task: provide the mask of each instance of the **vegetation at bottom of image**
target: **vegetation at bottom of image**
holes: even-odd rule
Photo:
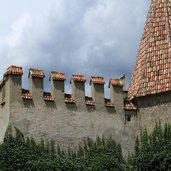
[[[45,143],[45,141],[41,140],[40,143],[36,143],[33,138],[25,138],[23,134],[15,127],[15,135],[11,126],[9,126],[6,132],[5,138],[4,139],[4,143],[0,145],[0,171],[17,171],[21,170],[26,171],[96,171],[125,170],[125,163],[123,158],[120,144],[115,142],[112,138],[105,139],[104,137],[101,138],[97,136],[95,140],[89,138],[85,138],[83,144],[79,145],[77,149],[71,149],[69,148],[65,151],[61,149],[59,145],[56,146],[54,141],[50,141]]]
[[[33,138],[25,138],[23,134],[15,127],[15,135],[11,126],[8,127],[4,140],[4,143],[0,145],[0,171],[167,171],[171,170],[171,124],[166,124],[162,127],[160,122],[155,124],[155,126],[152,132],[148,133],[146,129],[141,131],[140,135],[136,138],[135,147],[135,153],[129,154],[127,160],[123,159],[121,145],[115,142],[111,137],[106,139],[103,137],[96,136],[96,140],[89,138],[85,138],[82,144],[76,149],[72,149],[62,150],[59,145],[56,146],[53,140],[46,142],[42,140],[38,143],[35,142]]]
[[[140,135],[136,138],[135,145],[135,153],[128,156],[128,164],[133,170],[140,171],[171,171],[171,126],[168,122],[163,126],[162,127],[160,122],[157,122],[152,132],[148,133],[146,129],[142,131],[141,131]]]

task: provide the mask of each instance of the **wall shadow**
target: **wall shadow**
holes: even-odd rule
[[[106,107],[107,112],[111,114],[116,114],[116,110],[115,107]]]
[[[53,101],[45,101],[45,104],[47,108],[52,108],[57,109],[56,103]]]
[[[96,111],[96,107],[94,106],[87,106],[86,104],[86,107],[88,112],[92,112]]]
[[[31,108],[35,108],[35,105],[33,100],[31,99],[23,99],[23,103],[25,107],[29,108],[33,107]]]
[[[70,103],[66,103],[66,108],[71,111],[76,111],[74,112],[78,111],[78,109],[76,105],[77,104]]]

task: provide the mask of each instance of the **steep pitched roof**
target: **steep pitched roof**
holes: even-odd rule
[[[150,8],[145,26],[137,58],[136,65],[133,72],[129,89],[129,98],[144,96],[151,94],[154,94],[171,90],[171,0],[152,0],[151,3]]]

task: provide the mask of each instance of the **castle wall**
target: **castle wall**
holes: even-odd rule
[[[3,79],[1,83],[0,84],[0,143],[3,142],[3,139],[5,135],[5,132],[7,128],[9,123],[10,109],[10,84],[8,78],[6,81],[4,80]]]
[[[137,98],[137,105],[139,110],[138,111],[138,118],[137,116],[138,121],[139,129],[142,129],[147,128],[148,130],[152,130],[155,125],[155,124],[157,121],[161,121],[162,124],[166,123],[171,122],[171,92],[163,92],[165,93],[160,93],[143,97]]]
[[[102,77],[94,77],[91,82],[92,92],[92,97],[89,97],[87,102],[85,96],[85,79],[81,80],[84,76],[78,75],[71,77],[71,84],[72,94],[67,96],[64,92],[64,83],[65,79],[64,76],[61,78],[51,76],[50,80],[51,88],[51,92],[47,94],[43,90],[43,81],[44,75],[40,70],[36,70],[31,69],[29,74],[30,84],[30,90],[22,92],[22,76],[21,75],[10,74],[5,77],[6,79],[5,83],[6,85],[6,96],[9,100],[4,105],[0,113],[0,128],[4,135],[1,135],[1,139],[3,139],[6,128],[8,124],[15,126],[21,130],[26,136],[32,136],[35,140],[46,139],[52,139],[58,142],[62,147],[66,148],[69,146],[74,147],[83,140],[83,138],[88,136],[94,139],[97,135],[112,136],[116,141],[121,142],[124,149],[124,153],[127,154],[127,151],[133,149],[135,134],[137,126],[136,117],[132,110],[131,117],[131,121],[126,121],[126,115],[123,109],[123,98],[126,96],[122,86],[109,85],[111,92],[111,99],[104,99],[104,83]]]

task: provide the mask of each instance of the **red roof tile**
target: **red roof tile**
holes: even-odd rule
[[[51,94],[52,93],[46,92],[44,92],[44,100],[47,101],[53,102],[54,100],[54,99]]]
[[[67,78],[65,78],[65,74],[63,73],[52,71],[51,74],[51,78],[54,80],[59,80],[63,81]]]
[[[105,84],[104,78],[100,76],[92,76],[90,80],[90,85],[91,83],[96,84]]]
[[[24,99],[31,100],[32,98],[31,94],[29,90],[22,89],[22,93],[21,97]]]
[[[145,26],[137,58],[136,65],[133,72],[129,89],[129,97],[131,98],[153,94],[167,91],[171,89],[171,33],[171,24],[170,20],[171,16],[171,2],[162,0],[158,1],[152,0],[151,3],[150,8]]]
[[[122,80],[118,79],[110,79],[109,84],[109,85],[112,84],[110,85],[120,86],[124,86],[124,84]]]
[[[65,94],[65,101],[64,99],[65,103],[69,103],[74,104],[75,102],[75,101],[71,94]]]
[[[82,82],[86,82],[86,76],[84,75],[72,75],[72,79],[73,81]]]
[[[39,78],[44,78],[45,76],[43,70],[36,69],[32,68],[30,68],[29,73],[29,77],[31,74],[32,77]]]
[[[11,74],[14,75],[22,75],[23,74],[22,67],[17,67],[19,66],[10,65],[12,66],[8,67],[4,75],[4,77]]]
[[[124,86],[125,82],[125,75],[122,76],[118,79],[111,78],[109,81],[109,83],[108,87],[110,87],[110,85],[117,86]]]
[[[130,101],[129,100],[125,100],[124,103],[124,109],[127,110],[137,110],[136,106]]]
[[[87,97],[86,95],[85,100],[85,104],[89,106],[95,106],[95,102],[92,97]]]

